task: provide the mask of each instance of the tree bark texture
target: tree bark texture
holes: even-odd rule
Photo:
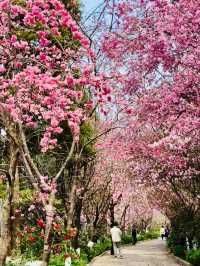
[[[0,266],[4,266],[5,264],[6,259],[7,255],[11,253],[12,247],[13,222],[14,214],[15,204],[14,200],[15,188],[15,179],[18,169],[17,171],[18,155],[18,148],[15,144],[15,142],[11,140],[10,142],[9,159],[9,167],[7,175],[6,173],[7,189],[6,198],[3,203],[2,205],[1,224],[0,247]]]

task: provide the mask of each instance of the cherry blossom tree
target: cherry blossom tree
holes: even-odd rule
[[[4,180],[7,184],[7,198],[4,204],[2,230],[0,246],[0,261],[2,266],[11,245],[11,230],[15,208],[14,202],[19,170],[27,173],[29,182],[40,198],[46,214],[44,239],[43,262],[47,265],[51,247],[50,234],[55,214],[55,201],[58,191],[57,184],[69,170],[73,169],[69,189],[65,189],[70,203],[66,208],[68,216],[67,225],[71,226],[73,222],[72,218],[78,198],[74,193],[80,189],[83,194],[97,203],[95,209],[89,204],[82,209],[94,218],[94,225],[109,212],[111,221],[117,217],[126,225],[133,222],[139,216],[151,216],[151,207],[156,206],[163,209],[170,218],[176,216],[176,209],[166,197],[167,193],[171,195],[175,202],[192,208],[199,213],[199,191],[197,187],[199,180],[199,80],[200,51],[199,40],[199,2],[190,0],[168,1],[170,0],[104,1],[102,9],[95,18],[95,26],[87,32],[88,39],[84,35],[70,13],[59,0],[39,0],[19,1],[2,0],[0,4],[0,125],[4,133],[2,137],[8,148],[2,162],[1,174],[5,174]],[[95,174],[89,177],[89,181],[101,191],[105,190],[104,195],[92,196],[84,171],[84,156],[85,148],[104,135],[95,147],[99,151]],[[88,122],[95,125],[93,115],[99,110],[104,116],[104,132],[83,141],[81,139],[81,127]],[[55,154],[56,172],[46,176],[44,164],[37,163],[44,153],[48,160]],[[82,175],[87,183],[81,184]],[[96,54],[92,51],[91,47],[96,48]],[[69,9],[76,10],[76,4]]]
[[[130,154],[129,146],[125,146],[128,144],[121,133],[124,130],[116,130],[110,133],[100,141],[97,143],[97,147],[101,150],[98,154],[98,158],[96,166],[96,178],[98,183],[109,181],[110,201],[110,205],[108,211],[109,224],[111,224],[116,220],[118,220],[123,228],[126,229],[134,223],[138,225],[138,226],[142,224],[142,222],[150,221],[152,216],[152,207],[148,199],[148,194],[145,186],[140,182],[140,175],[134,175],[132,167],[134,163],[132,161],[133,159],[132,154]]]
[[[1,264],[3,265],[10,246],[11,234],[9,230],[14,210],[14,190],[18,166],[22,164],[28,174],[29,180],[41,199],[46,211],[46,219],[43,257],[44,265],[47,265],[50,249],[49,237],[55,211],[54,204],[57,189],[56,184],[73,155],[78,146],[80,133],[80,125],[89,117],[92,106],[89,96],[94,93],[97,101],[102,97],[101,90],[108,87],[107,83],[103,76],[97,77],[94,72],[94,55],[89,46],[89,41],[80,30],[77,24],[61,2],[56,0],[48,1],[40,1],[14,2],[7,0],[0,2],[0,33],[1,37],[0,44],[0,87],[1,128],[6,132],[7,143],[9,147],[8,160],[8,167],[5,171],[8,185],[7,199],[4,209],[4,230],[1,237]],[[45,176],[43,170],[38,167],[34,159],[34,151],[30,146],[30,136],[36,132],[40,143],[41,152],[48,153],[60,145],[58,137],[66,133],[66,127],[68,127],[71,135],[71,142],[60,167],[54,176]],[[36,149],[39,154],[38,139],[36,141]],[[78,152],[80,157],[83,149]]]
[[[171,216],[171,211],[175,214],[171,201],[167,201],[165,194],[170,194],[178,202],[190,207],[192,202],[194,210],[198,213],[199,200],[195,197],[194,188],[199,176],[199,170],[196,163],[198,159],[199,125],[199,95],[198,91],[199,75],[199,34],[198,30],[199,24],[199,2],[181,0],[177,1],[158,1],[121,1],[113,6],[110,0],[110,5],[115,11],[116,25],[111,32],[105,34],[102,50],[110,60],[108,69],[111,73],[115,73],[115,77],[120,76],[121,83],[116,79],[117,89],[119,97],[117,103],[129,116],[122,115],[120,123],[127,128],[118,133],[118,137],[113,138],[113,142],[121,143],[129,161],[133,172],[139,182],[152,188],[155,193],[154,204],[161,202],[160,206]]]

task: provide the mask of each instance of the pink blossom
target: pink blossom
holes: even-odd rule
[[[41,37],[43,38],[40,38],[39,42],[42,47],[45,47],[49,45],[50,43],[50,41],[45,38]]]

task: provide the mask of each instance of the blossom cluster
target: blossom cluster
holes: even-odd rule
[[[44,132],[41,141],[41,147],[44,152],[57,146],[57,135],[63,132],[62,124],[66,120],[76,142],[79,138],[79,127],[81,123],[85,118],[88,108],[91,108],[91,100],[83,97],[91,89],[98,100],[106,98],[104,94],[109,94],[106,79],[102,76],[96,77],[94,73],[94,55],[89,46],[89,41],[81,31],[79,27],[70,14],[65,8],[62,2],[55,0],[46,1],[36,0],[31,0],[16,4],[9,0],[4,0],[0,2],[0,60],[1,64],[0,69],[0,108],[2,112],[8,113],[15,123],[20,123],[32,128],[42,128]]]

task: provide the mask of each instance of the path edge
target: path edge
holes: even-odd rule
[[[176,256],[172,255],[177,263],[182,266],[192,266],[192,264]]]
[[[170,251],[169,247],[166,246],[168,253],[179,265],[184,266],[194,266],[192,264],[185,260],[181,259],[181,258],[176,256]]]
[[[92,266],[92,265],[98,258],[103,256],[109,253],[111,251],[107,250],[105,251],[99,255],[94,257],[87,265],[88,266]]]

